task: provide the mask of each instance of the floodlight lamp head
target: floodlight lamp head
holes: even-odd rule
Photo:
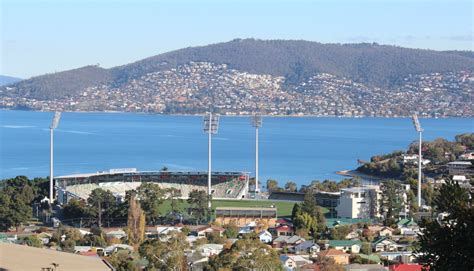
[[[61,115],[61,112],[55,112],[55,114],[52,121],[50,128],[51,129],[56,129],[58,126]]]
[[[216,114],[209,113],[205,115],[203,121],[203,129],[205,133],[213,134],[217,134],[219,121],[219,116],[220,115]]]
[[[417,114],[414,114],[412,117],[413,124],[417,132],[421,132],[424,130],[421,127]]]
[[[256,128],[258,128],[262,126],[262,116],[260,115],[255,115],[251,117],[252,126]]]

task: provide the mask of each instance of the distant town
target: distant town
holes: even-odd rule
[[[270,115],[286,115],[297,116],[301,115],[357,117],[369,116],[374,117],[395,117],[408,116],[417,111],[421,117],[463,117],[474,116],[474,110],[472,106],[474,83],[474,73],[470,71],[418,74],[412,74],[399,80],[399,86],[392,88],[371,87],[337,75],[325,73],[318,73],[295,85],[288,85],[286,77],[250,73],[229,68],[226,64],[216,64],[208,62],[191,62],[171,69],[149,73],[118,86],[107,84],[84,88],[80,93],[57,99],[40,99],[16,95],[15,85],[0,88],[0,108],[51,111],[104,111],[141,112],[165,114],[201,114],[210,110],[225,115],[247,115],[255,113]]]

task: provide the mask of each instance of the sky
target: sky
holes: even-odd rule
[[[329,43],[347,43],[374,42],[413,48],[441,50],[473,50],[473,0],[390,0],[327,0],[306,1],[300,0],[220,0],[196,1],[104,0],[59,0],[0,0],[0,40],[0,74],[25,79],[34,76],[97,64],[106,68],[122,65],[165,52],[192,46],[198,46],[227,41],[237,38],[278,39],[299,39]]]

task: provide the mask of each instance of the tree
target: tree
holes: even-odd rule
[[[142,243],[139,248],[139,254],[148,260],[150,269],[154,268],[158,270],[187,270],[186,256],[184,251],[189,248],[189,244],[184,234],[179,232],[173,232],[168,235],[167,241],[162,241],[159,239],[149,239]]]
[[[140,200],[141,207],[145,213],[148,222],[154,225],[156,224],[161,214],[160,210],[160,206],[163,204],[164,200],[165,191],[157,184],[149,182],[143,183],[137,189],[138,196]]]
[[[303,202],[300,204],[295,204],[293,208],[292,214],[294,226],[298,229],[306,229],[310,231],[313,236],[318,232],[323,232],[326,228],[326,224],[324,215],[321,208],[316,203],[312,190],[307,190],[305,194]]]
[[[3,181],[3,187],[0,193],[0,230],[7,230],[11,227],[16,227],[17,232],[20,225],[31,219],[32,215],[32,209],[31,204],[35,196],[34,191],[30,184],[28,179],[24,176],[20,176]]]
[[[285,190],[289,192],[295,192],[297,191],[297,187],[296,183],[292,182],[293,181],[288,181],[285,185]]]
[[[346,237],[351,231],[351,226],[349,225],[341,225],[336,227],[335,227],[330,230],[331,239],[336,240],[342,240],[346,239]]]
[[[224,233],[223,233],[226,238],[237,238],[237,237],[239,233],[239,228],[236,223],[232,221],[232,222],[224,226],[225,230]]]
[[[89,212],[96,220],[98,227],[102,227],[102,222],[104,218],[111,219],[116,206],[116,199],[112,193],[108,190],[104,190],[100,188],[95,188],[97,189],[92,190],[87,200],[89,207]]]
[[[318,265],[320,270],[323,271],[343,271],[344,269],[344,267],[338,264],[336,264],[334,259],[329,257],[318,257],[318,259],[316,262]]]
[[[61,242],[61,247],[63,251],[70,252],[74,252],[76,244],[76,242],[75,241],[71,239],[68,239]]]
[[[411,189],[406,192],[407,194],[407,202],[409,205],[409,216],[412,217],[413,217],[416,212],[418,212],[419,209],[416,197],[414,192]]]
[[[181,206],[183,202],[183,201],[180,197],[182,196],[181,191],[181,190],[174,188],[170,188],[166,191],[168,194],[168,199],[170,200],[171,212],[174,214],[180,213],[181,211]]]
[[[426,199],[425,200],[425,204],[428,206],[432,206],[434,195],[435,197],[435,191],[432,185],[428,183],[422,185],[422,198]]]
[[[192,190],[189,194],[187,201],[190,206],[188,210],[189,214],[195,219],[196,219],[196,223],[199,224],[205,219],[209,216],[208,201],[208,196],[206,192],[201,190]]]
[[[420,254],[419,261],[429,266],[431,270],[474,270],[474,207],[473,205],[474,193],[465,188],[461,187],[458,182],[448,180],[445,184],[440,187],[439,194],[434,198],[434,203],[437,209],[445,217],[438,221],[433,219],[423,220],[420,226],[422,233],[419,237],[419,248],[415,251]]]
[[[134,195],[130,200],[129,212],[128,210],[127,228],[128,242],[132,245],[138,246],[139,244],[143,242],[145,234],[145,215]]]
[[[24,237],[20,240],[21,244],[24,244],[28,246],[40,248],[43,247],[43,243],[42,242],[37,236],[33,235],[29,235],[29,236]]]
[[[138,271],[141,269],[136,265],[135,260],[135,258],[132,253],[128,250],[120,250],[118,251],[112,255],[106,258],[112,265],[117,271]]]
[[[294,224],[297,228],[298,229],[306,229],[311,232],[312,236],[313,235],[317,232],[318,228],[316,217],[306,212],[301,212],[296,215],[295,221],[294,219]]]
[[[65,205],[63,209],[63,213],[64,217],[68,219],[73,218],[79,218],[86,217],[89,215],[87,211],[87,207],[84,201],[82,200],[75,199],[73,198]]]
[[[294,221],[297,215],[301,210],[301,208],[299,204],[298,203],[294,203],[292,211],[292,213],[291,217],[292,221]]]
[[[381,186],[382,197],[380,201],[380,211],[384,216],[384,225],[392,225],[395,221],[399,214],[402,209],[402,205],[403,199],[402,201],[401,191],[402,187],[401,187],[400,183],[394,180],[389,180],[383,182]]]
[[[312,191],[307,191],[305,194],[303,202],[301,205],[301,211],[309,214],[312,216],[314,216],[317,224],[317,232],[322,232],[326,230],[326,222],[324,214],[322,208],[316,204],[316,199],[315,201],[314,195]]]
[[[218,255],[210,257],[208,264],[207,269],[214,270],[284,270],[280,262],[277,252],[269,246],[261,243],[258,239],[246,238],[237,241],[229,248],[225,249]]]
[[[367,242],[363,242],[361,246],[361,253],[368,255],[372,253],[372,248],[371,243]]]
[[[278,188],[278,183],[277,181],[272,179],[268,179],[266,183],[266,185],[268,192],[272,192],[277,190],[279,187]]]

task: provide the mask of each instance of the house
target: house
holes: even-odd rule
[[[351,264],[344,266],[344,270],[347,271],[386,271],[386,269],[384,266],[377,264]]]
[[[359,253],[362,246],[362,244],[360,240],[329,240],[329,246],[336,249],[346,252],[355,253]]]
[[[209,257],[213,255],[218,255],[223,249],[223,245],[221,244],[203,244],[197,248],[197,252],[198,250],[202,256]]]
[[[296,270],[300,267],[307,264],[311,264],[313,262],[309,260],[302,257],[298,255],[281,255],[280,258],[280,260],[282,264],[286,269],[287,270]]]
[[[344,237],[346,238],[344,239],[350,239],[348,240],[357,239],[359,238],[359,234],[357,230],[353,230],[355,231],[352,231]]]
[[[387,237],[380,237],[378,238],[372,242],[372,247],[375,252],[390,251],[396,251],[397,247],[397,243]]]
[[[180,232],[182,228],[183,227],[169,226],[157,226],[156,228],[156,232],[152,232],[153,234],[162,235],[166,235],[171,232],[175,231]]]
[[[297,268],[298,267],[296,262],[291,258],[286,255],[281,255],[280,258],[281,263],[285,268],[287,270],[293,270]]]
[[[381,252],[380,255],[381,258],[387,260],[394,262],[406,263],[410,263],[414,261],[416,258],[412,251],[397,251],[389,252],[391,251],[387,251],[385,252]]]
[[[123,230],[119,229],[120,230],[115,230],[105,233],[106,237],[109,238],[113,238],[120,239],[128,235]]]
[[[223,232],[225,231],[225,229],[221,227],[213,225],[207,225],[209,226],[205,226],[197,228],[193,231],[194,235],[198,236],[199,237],[207,237],[210,233],[219,234],[219,236],[222,236]]]
[[[340,264],[344,265],[349,264],[349,257],[350,255],[340,250],[334,249],[335,248],[330,248],[330,249],[323,251],[318,254],[318,257],[322,258],[326,257],[331,258],[335,261],[336,264]]]
[[[337,227],[341,225],[349,225],[361,223],[365,223],[370,224],[368,223],[373,223],[372,219],[368,218],[327,218],[326,221],[326,225],[329,229]]]
[[[321,271],[322,269],[320,265],[321,264],[315,263],[311,263],[313,264],[307,264],[300,267],[300,270],[303,271]]]
[[[257,223],[254,221],[252,221],[248,223],[240,228],[239,233],[239,235],[243,235],[255,232],[256,226],[257,228]]]
[[[315,255],[320,252],[320,246],[313,241],[307,240],[309,241],[305,241],[293,247],[291,251],[296,254],[298,255],[301,254],[307,254],[311,256]]]
[[[278,218],[280,219],[276,220],[276,226],[287,225],[293,227],[293,223],[289,220],[285,218]]]
[[[261,231],[258,235],[259,240],[263,243],[268,244],[272,242],[273,238],[270,232],[269,232],[265,230],[263,231]]]
[[[419,232],[419,228],[416,222],[413,221],[413,219],[402,219],[397,222],[397,226],[400,230],[400,233],[403,235],[412,236],[416,236],[417,232]]]
[[[367,263],[373,263],[380,264],[381,262],[380,257],[376,254],[372,254],[366,255],[368,254],[361,254],[363,253],[359,254],[360,258],[364,259]]]
[[[104,256],[110,255],[120,250],[128,250],[132,252],[134,250],[132,246],[124,244],[116,244],[109,246],[105,248],[104,249]]]
[[[391,237],[393,233],[393,229],[389,227],[385,226],[378,232],[379,236],[384,236]]]
[[[277,227],[276,226],[275,231],[277,236],[292,236],[294,233],[294,228],[292,226],[286,225],[281,225]]]
[[[289,248],[293,247],[307,240],[299,236],[295,235],[293,236],[280,236],[274,239],[273,242],[272,247],[275,248],[285,248],[283,247]]]
[[[401,219],[396,222],[397,223],[397,227],[400,228],[404,227],[407,228],[413,228],[418,227],[417,223],[412,219],[403,218],[405,219]]]
[[[390,265],[389,268],[390,271],[421,271],[425,270],[422,265],[416,264],[398,264],[394,265]],[[429,271],[429,268],[428,269]]]

